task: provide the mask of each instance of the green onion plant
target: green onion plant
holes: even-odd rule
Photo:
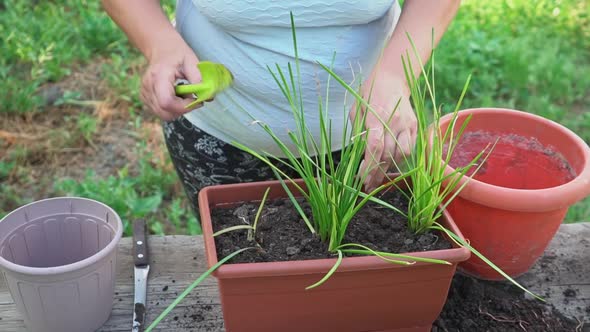
[[[418,61],[420,72],[424,73],[423,80],[415,76],[409,50],[402,58],[404,72],[411,95],[411,99],[417,119],[417,134],[415,146],[411,154],[404,157],[405,176],[401,178],[407,189],[402,191],[398,183],[391,183],[404,193],[409,202],[407,217],[409,228],[418,234],[430,231],[440,231],[458,244],[465,247],[508,280],[527,293],[540,300],[544,300],[521,285],[465,241],[438,222],[444,210],[461,191],[469,181],[459,182],[463,178],[472,179],[486,161],[495,147],[495,143],[488,146],[465,166],[455,168],[451,174],[445,175],[445,168],[449,164],[454,151],[471,118],[469,115],[461,125],[457,125],[460,107],[470,81],[470,75],[464,85],[460,96],[451,114],[450,124],[444,132],[440,127],[440,120],[442,116],[442,105],[437,104],[435,86],[434,67],[435,63],[433,46],[428,69],[424,66],[411,36],[407,35],[412,47],[412,53]],[[368,101],[342,80],[330,69],[323,66],[367,111],[377,114]],[[395,141],[395,137],[384,120],[380,119],[387,132]],[[397,170],[402,172],[402,167],[390,156]],[[474,172],[469,176],[465,175],[474,167]]]
[[[340,163],[334,160],[332,154],[334,147],[331,140],[331,121],[327,114],[329,95],[324,100],[318,96],[319,140],[313,137],[306,122],[301,93],[299,59],[293,16],[291,16],[295,57],[295,67],[288,65],[286,73],[278,64],[274,70],[268,68],[291,108],[296,129],[288,134],[294,149],[292,149],[275,134],[272,128],[262,121],[252,118],[253,122],[260,126],[273,140],[284,156],[281,158],[265,151],[258,151],[238,142],[233,142],[234,145],[260,159],[274,171],[290,199],[312,234],[316,234],[323,241],[328,243],[328,250],[339,256],[336,264],[321,281],[307,288],[317,287],[332,275],[341,262],[343,253],[362,253],[377,256],[389,262],[406,265],[412,264],[417,261],[450,264],[446,261],[424,258],[413,257],[391,253],[380,253],[358,244],[343,243],[348,225],[357,212],[370,200],[406,215],[403,211],[375,197],[377,193],[411,175],[411,171],[378,187],[369,193],[363,193],[364,181],[370,170],[359,174],[360,166],[365,153],[366,141],[365,121],[367,113],[361,111],[362,103],[358,101],[354,103],[360,116],[356,116],[351,124],[344,118]],[[305,214],[301,205],[295,196],[301,196],[311,207],[311,218]],[[295,180],[283,171],[282,167],[290,170],[303,180],[304,186],[300,186]],[[329,67],[319,64],[325,69],[339,82],[344,82]],[[290,184],[295,188],[296,194],[286,184]],[[330,78],[326,88],[329,90]],[[349,111],[344,106],[343,112]]]
[[[260,204],[257,211],[253,224],[251,225],[245,220],[243,220],[245,224],[243,225],[237,225],[226,228],[214,233],[212,237],[215,237],[228,232],[237,230],[248,229],[248,234],[247,238],[250,242],[254,240],[254,237],[259,219],[264,205],[267,197],[271,187],[268,187],[264,194]]]

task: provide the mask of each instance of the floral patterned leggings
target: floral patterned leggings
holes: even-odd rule
[[[198,216],[197,194],[202,188],[212,185],[269,180],[276,179],[270,167],[252,155],[214,137],[196,127],[183,116],[170,122],[164,122],[163,128],[166,144],[173,163],[195,214]],[[274,163],[284,172],[291,177],[299,177],[291,170],[278,163]],[[332,153],[336,163],[340,160],[340,151]]]

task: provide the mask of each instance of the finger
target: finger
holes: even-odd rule
[[[145,107],[151,110],[152,110],[150,104],[149,106],[150,100],[150,99],[147,95],[143,86],[142,84],[142,87],[140,91],[140,99]]]
[[[348,116],[349,114],[349,119],[351,123],[355,123],[355,121],[357,113],[357,110],[354,106],[349,113]]]
[[[390,170],[392,165],[396,162],[394,160],[394,156],[396,145],[395,140],[393,134],[389,131],[384,132],[384,150],[381,158],[380,171],[376,175],[373,180],[374,182],[374,186],[378,186],[382,184],[387,176],[387,174]]]
[[[387,159],[394,159],[395,153],[395,151],[397,147],[397,139],[398,133],[399,131],[395,128],[389,128],[386,133],[385,136],[384,143],[385,141],[385,150],[384,155],[385,153]]]
[[[383,127],[379,125],[375,128],[370,127],[369,132],[367,136],[367,145],[364,159],[365,171],[367,175],[365,179],[365,185],[368,191],[372,190],[374,185],[374,181],[373,179],[379,171],[379,164],[381,161],[384,147],[383,136]]]
[[[150,108],[154,114],[164,121],[170,121],[174,120],[180,116],[173,113],[167,112],[161,109],[157,104],[158,103],[154,93],[152,93],[148,95],[150,96],[145,96],[150,99],[149,100],[148,104],[151,105]]]
[[[384,181],[387,175],[388,170],[391,165],[391,163],[386,161],[382,161],[379,165],[374,174],[371,178],[371,182],[368,185],[368,187],[374,189],[383,184]]]
[[[145,75],[142,85],[141,97],[146,107],[159,118],[164,121],[171,121],[179,117],[169,112],[166,112],[159,107],[154,88],[151,79],[152,75]]]
[[[153,89],[149,83],[149,78],[147,73],[143,73],[145,74],[142,76],[140,92],[140,97],[145,106],[152,111],[151,98],[152,93],[153,95]]]
[[[196,104],[191,105],[189,104],[193,103],[194,101],[194,99],[190,100],[187,100],[186,104],[184,108],[188,110],[186,111],[191,111],[196,110],[204,106],[204,102],[200,102]],[[190,105],[190,107],[188,106]]]
[[[189,82],[193,84],[201,82],[202,78],[201,74],[197,66],[199,61],[196,56],[193,55],[185,57],[182,64],[181,73]]]
[[[359,179],[364,180],[365,172],[366,171],[365,162],[364,160],[361,160],[358,171],[357,176]]]
[[[356,102],[354,102],[348,114],[349,115],[349,119],[353,124],[357,120],[357,116],[359,115],[362,116],[364,115],[366,111],[365,107],[361,104]]]
[[[158,107],[161,110],[168,113],[172,113],[178,116],[188,112],[191,110],[185,108],[191,101],[179,97],[175,95],[174,82],[174,76],[162,77],[160,75],[159,79],[153,82],[154,91],[154,95],[156,99],[156,102],[154,106]]]
[[[371,182],[373,188],[380,186],[384,181],[390,168],[393,163],[393,156],[392,154],[395,148],[395,141],[390,133],[385,133],[383,140],[384,144],[383,152],[377,169],[372,178],[372,184]]]
[[[396,162],[400,162],[404,160],[411,152],[413,143],[412,142],[410,134],[410,130],[404,130],[398,135],[394,158]]]
[[[159,118],[164,121],[169,122],[175,120],[180,117],[174,114],[165,112],[157,111],[159,112],[155,112],[158,117]]]
[[[140,92],[140,98],[145,108],[163,120],[168,121],[170,120],[157,106],[155,101],[153,89],[150,79],[151,75],[145,74],[142,79],[142,84]]]

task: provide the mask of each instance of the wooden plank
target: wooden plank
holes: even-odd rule
[[[150,237],[148,242],[151,260],[148,287],[147,321],[151,322],[193,281],[206,269],[206,262],[202,237],[176,236]],[[208,278],[201,285],[179,304],[171,314],[159,324],[159,330],[166,331],[221,331],[223,324],[216,283],[214,278]],[[121,244],[117,286],[115,303],[111,317],[100,331],[108,332],[115,331],[129,331],[131,327],[133,300],[133,268],[130,239],[124,239]]]
[[[562,226],[546,251],[544,257],[525,275],[518,280],[536,292],[549,295],[547,300],[568,316],[589,322],[590,290],[590,223],[580,223]],[[148,289],[148,312],[147,319],[149,323],[161,312],[194,280],[206,269],[202,237],[176,236],[154,237],[149,238],[151,261],[151,268]],[[208,278],[171,312],[169,316],[159,324],[158,331],[176,331],[180,332],[197,331],[224,331],[215,278]],[[105,332],[130,331],[132,316],[133,282],[133,269],[131,253],[131,238],[124,238],[121,242],[119,250],[117,284],[113,311],[109,320],[100,331]],[[16,310],[5,285],[4,279],[0,276],[0,332],[18,332],[25,331],[23,322]]]

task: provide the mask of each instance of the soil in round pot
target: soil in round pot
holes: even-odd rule
[[[462,136],[450,161],[450,166],[454,168],[466,166],[476,157],[478,153],[493,145],[497,141],[490,156],[474,176],[473,179],[489,184],[506,188],[525,190],[545,189],[562,185],[567,183],[576,177],[576,172],[562,154],[553,147],[542,145],[537,138],[514,134],[479,130],[467,132]],[[469,171],[468,175],[474,173]]]
[[[471,245],[513,278],[526,272],[541,255],[561,224],[570,206],[590,194],[590,147],[574,133],[559,124],[533,114],[507,109],[483,108],[460,111],[455,126],[457,131],[468,116],[472,116],[454,152],[450,165],[446,167],[445,174],[449,174],[458,166],[464,166],[490,143],[498,142],[492,152],[473,179],[463,176],[461,183],[468,182],[447,209]],[[477,257],[473,257],[459,265],[460,269],[476,277],[489,280],[504,280],[502,276]],[[441,118],[440,127],[444,131],[450,123],[451,115]]]

